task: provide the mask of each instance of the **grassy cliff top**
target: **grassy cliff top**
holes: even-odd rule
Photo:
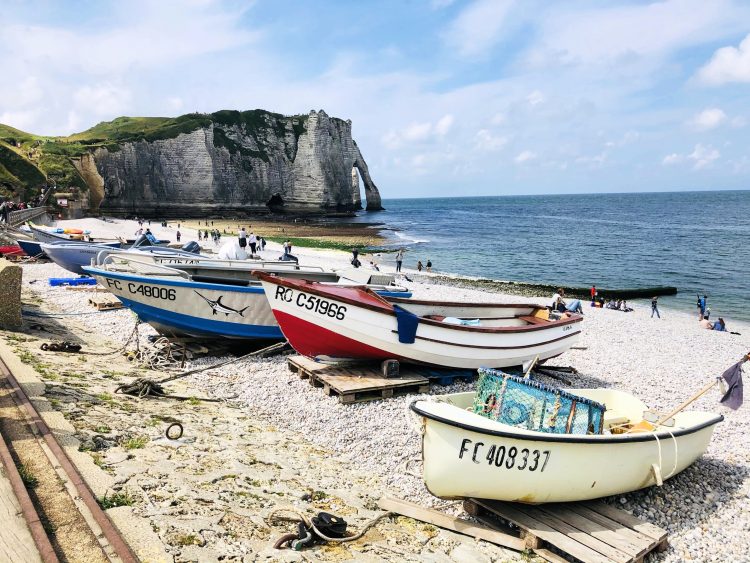
[[[227,126],[240,125],[251,131],[270,128],[281,134],[290,120],[297,138],[304,129],[307,115],[288,116],[259,109],[245,111],[222,110],[210,114],[192,113],[173,118],[165,117],[119,117],[111,121],[99,123],[87,130],[67,136],[43,136],[25,132],[7,125],[0,124],[0,190],[8,194],[10,189],[18,192],[32,190],[39,187],[48,178],[61,186],[87,187],[71,160],[97,148],[104,147],[110,150],[118,150],[120,143],[169,139],[206,127],[213,123]],[[236,149],[222,136],[218,136],[218,143]]]

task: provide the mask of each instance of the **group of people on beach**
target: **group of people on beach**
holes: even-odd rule
[[[265,246],[265,239],[262,237],[256,236],[252,230],[248,233],[244,226],[240,228],[238,235],[239,247],[243,249],[249,246],[251,254],[256,254],[256,252],[264,250]]]
[[[708,305],[708,299],[706,294],[703,295],[697,294],[697,304],[699,326],[704,329],[725,332],[727,331],[726,324],[723,318],[719,317],[717,321],[711,322],[710,319],[711,311]]]

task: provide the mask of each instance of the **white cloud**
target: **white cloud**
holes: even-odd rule
[[[97,85],[80,87],[74,94],[73,97],[76,107],[82,110],[87,110],[98,116],[113,116],[126,112],[131,98],[130,92],[122,87],[118,87],[108,83],[97,84]]]
[[[677,153],[672,153],[664,157],[662,161],[662,165],[669,166],[679,164],[685,162],[692,162],[692,166],[693,170],[699,170],[711,167],[714,162],[719,159],[721,155],[719,150],[709,145],[704,145],[699,143],[695,145],[692,153],[685,155]]]
[[[0,123],[9,125],[21,130],[28,131],[32,129],[38,118],[39,114],[39,110],[32,110],[8,111],[0,114]]]
[[[454,116],[451,114],[446,114],[436,123],[434,128],[437,135],[441,136],[445,136],[451,129],[454,122]]]
[[[490,123],[494,125],[501,125],[506,122],[507,118],[505,114],[503,112],[499,112],[495,114],[494,114],[490,120]]]
[[[707,108],[693,117],[689,123],[692,127],[700,131],[704,131],[716,128],[728,120],[725,112],[718,108]]]
[[[672,153],[665,156],[662,161],[662,164],[667,166],[672,165],[678,164],[684,161],[685,156],[677,153]]]
[[[501,32],[513,3],[511,0],[476,0],[465,8],[452,23],[444,35],[445,39],[449,46],[455,48],[459,54],[465,57],[473,57],[486,55],[491,48],[501,39]]]
[[[538,156],[533,152],[528,150],[524,150],[515,157],[514,160],[515,162],[520,164],[534,160]]]
[[[477,132],[476,137],[476,148],[479,150],[491,152],[500,150],[505,147],[508,142],[508,138],[504,136],[499,136],[493,135],[489,130],[483,129]]]
[[[724,37],[729,29],[741,29],[744,25],[737,12],[743,13],[743,9],[735,8],[731,0],[666,0],[583,10],[558,9],[541,15],[542,22],[541,37],[548,38],[541,48],[534,49],[532,60],[559,60],[574,64],[619,63],[645,57],[662,57],[684,47]]]
[[[750,82],[750,34],[748,34],[740,44],[738,48],[729,46],[718,49],[713,55],[710,61],[698,71],[698,79],[706,84],[716,86],[732,82]]]
[[[528,95],[526,99],[527,101],[532,107],[542,103],[545,101],[545,96],[539,90],[535,90]]]
[[[452,128],[454,121],[454,116],[451,114],[446,114],[435,123],[429,122],[413,122],[400,130],[387,132],[381,139],[382,143],[389,149],[397,149],[407,144],[423,143],[434,137],[444,137]]]
[[[175,111],[179,111],[183,108],[184,104],[183,100],[179,97],[169,97],[166,101],[167,105],[171,110]]]
[[[710,146],[705,146],[701,144],[697,144],[694,149],[694,151],[687,157],[694,161],[693,169],[698,170],[706,168],[711,166],[713,162],[720,158],[720,152],[716,149]]]

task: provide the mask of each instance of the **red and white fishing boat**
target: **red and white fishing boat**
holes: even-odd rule
[[[540,305],[518,304],[458,303],[382,297],[362,286],[335,286],[302,280],[282,278],[257,271],[252,274],[262,281],[266,297],[284,335],[297,352],[305,356],[356,359],[396,359],[407,362],[454,368],[504,367],[519,365],[537,356],[542,360],[560,355],[580,339],[582,315],[568,314],[559,319],[549,319],[547,309]]]

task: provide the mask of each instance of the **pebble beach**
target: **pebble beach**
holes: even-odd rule
[[[146,448],[126,451],[120,445],[98,452],[107,487],[134,491],[133,512],[146,523],[164,547],[159,556],[174,561],[246,560],[362,560],[525,561],[524,556],[447,532],[421,527],[407,539],[403,521],[376,527],[356,548],[317,548],[306,553],[272,551],[267,547],[273,531],[261,520],[273,507],[273,498],[303,507],[306,490],[323,492],[331,510],[353,515],[354,526],[379,513],[372,500],[385,493],[433,507],[445,504],[430,495],[421,482],[420,439],[408,405],[421,394],[345,406],[288,371],[285,356],[229,364],[188,377],[175,387],[191,394],[221,400],[217,403],[163,402],[128,399],[124,411],[107,409],[107,398],[81,408],[79,400],[66,400],[81,393],[111,397],[116,385],[142,373],[124,367],[113,381],[102,362],[83,370],[85,377],[44,378],[52,406],[65,414],[80,444],[92,441],[97,426],[107,428],[103,438],[117,444],[117,436],[132,434],[153,414],[173,410],[203,432],[180,448],[170,449],[155,438]],[[583,337],[577,346],[554,360],[555,365],[574,367],[579,374],[568,376],[572,387],[613,387],[633,394],[657,411],[668,412],[750,351],[750,324],[732,321],[732,334],[701,329],[692,311],[662,309],[662,318],[651,318],[647,302],[632,302],[633,313],[585,307]],[[669,531],[670,549],[649,556],[648,561],[750,561],[750,404],[732,412],[718,405],[719,392],[714,389],[689,408],[723,413],[725,420],[716,430],[705,456],[665,484],[605,500]],[[47,286],[47,278],[70,276],[55,264],[24,264],[24,302],[44,314],[53,314],[73,335],[111,350],[123,346],[133,330],[134,317],[127,309],[91,314],[87,293]],[[404,268],[411,281],[399,280],[419,299],[546,303],[550,296],[518,296],[430,282],[430,275]],[[103,237],[132,235],[138,227],[135,221],[87,219],[69,222]],[[341,251],[294,248],[301,264],[341,268],[348,266],[349,255]],[[18,342],[1,332],[10,345],[37,349],[45,334],[37,331],[29,342]],[[431,395],[471,390],[471,382],[431,388]],[[207,367],[228,357],[204,357],[188,363],[184,369]],[[151,226],[155,236],[175,239],[176,225],[165,228]],[[280,244],[270,242],[262,258],[274,260],[280,253]],[[182,241],[198,239],[195,230],[182,226]],[[258,448],[253,463],[238,453],[245,448]],[[140,328],[141,345],[147,346],[147,335],[156,333],[148,326]],[[172,501],[183,498],[182,513],[170,509]],[[540,381],[557,387],[560,382],[540,376]],[[91,390],[79,387],[84,381],[93,386]],[[241,518],[232,525],[229,513]],[[247,477],[238,484],[237,474]]]

